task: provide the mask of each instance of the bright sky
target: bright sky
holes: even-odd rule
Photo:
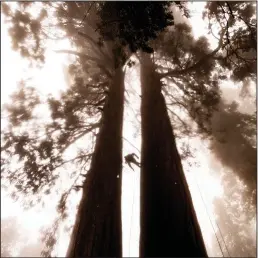
[[[24,77],[33,77],[33,84],[44,94],[52,93],[50,94],[58,95],[59,90],[68,87],[65,73],[64,72],[69,61],[67,56],[62,54],[56,54],[53,50],[69,47],[69,42],[65,41],[61,43],[49,45],[46,57],[46,62],[42,70],[28,70],[26,61],[22,60],[16,52],[12,51],[11,45],[6,26],[3,22],[3,15],[1,17],[1,104],[7,102],[9,94],[16,89],[18,80]],[[200,163],[200,167],[190,167],[185,163],[183,164],[197,214],[209,255],[214,256],[211,249],[211,242],[214,232],[208,214],[214,219],[212,201],[214,197],[223,195],[223,190],[220,184],[219,178],[214,177],[210,167],[211,160],[215,161],[208,148],[208,143],[201,140],[197,139],[184,139],[198,150],[196,154],[196,158]],[[122,207],[123,231],[123,256],[130,257],[138,257],[139,241],[139,181],[140,179],[139,168],[135,167],[135,171],[133,171],[124,164],[123,174]],[[129,95],[125,95],[131,104],[125,106],[123,135],[128,141],[124,140],[123,156],[134,151],[140,157],[141,142],[140,127],[140,116],[134,115],[139,113],[140,101],[139,95],[140,93],[138,70],[137,66],[136,69],[129,69],[126,78],[126,85]],[[5,194],[1,194],[1,218],[8,217],[14,214],[18,214],[22,224],[33,238],[38,235],[40,225],[47,225],[55,216],[55,204],[54,202],[43,211],[32,210],[28,212],[23,211],[17,203],[13,203]],[[201,18],[201,13],[204,6],[204,2],[193,2],[192,7],[194,12],[191,20],[194,34],[197,38],[205,33],[205,25]],[[69,239],[63,235],[63,241],[57,248],[59,256],[64,256],[66,252],[65,248]],[[228,87],[231,89],[232,83],[224,86],[226,92]],[[237,96],[237,91],[233,90],[235,96]],[[137,91],[137,97],[134,96]]]

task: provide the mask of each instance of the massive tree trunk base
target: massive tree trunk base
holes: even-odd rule
[[[122,257],[122,229],[121,210],[122,154],[122,130],[123,112],[124,90],[124,72],[119,68],[116,72],[111,85],[106,103],[104,107],[101,128],[97,140],[91,164],[91,168],[87,175],[87,179],[84,186],[82,199],[80,203],[78,212],[70,243],[66,257],[91,257],[95,256],[118,257]]]
[[[161,83],[154,66],[148,54],[141,54],[141,74],[142,96],[141,114],[142,116],[142,145],[141,160],[142,164],[141,171],[141,199],[140,224],[141,228],[140,239],[140,257],[207,257],[206,251],[200,228],[197,220],[188,186],[183,171],[179,154],[176,146],[175,139],[167,111],[164,97],[161,92]]]

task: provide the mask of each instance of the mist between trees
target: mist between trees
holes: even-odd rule
[[[192,5],[185,2],[2,2],[1,9],[11,40],[12,48],[30,65],[27,78],[22,78],[7,103],[3,106],[2,114],[5,124],[1,132],[1,170],[2,188],[15,200],[21,203],[25,209],[53,204],[57,208],[51,227],[42,229],[42,244],[30,247],[41,251],[42,257],[58,256],[56,248],[67,234],[70,246],[64,245],[67,257],[98,256],[121,257],[123,253],[121,204],[124,137],[123,133],[124,109],[130,106],[129,95],[140,101],[140,109],[135,116],[142,120],[135,126],[137,135],[141,134],[140,165],[140,223],[139,256],[182,257],[233,256],[255,256],[256,242],[253,234],[256,204],[256,109],[243,110],[241,103],[249,103],[252,108],[255,102],[254,85],[256,74],[257,41],[256,36],[256,2],[207,2],[203,11],[203,19],[207,26],[207,34],[194,38],[191,22]],[[192,162],[203,163],[202,158],[197,158],[201,151],[196,145],[207,144],[211,160],[209,165],[221,181],[223,196],[213,199],[214,211],[211,222],[214,234],[210,244],[204,236],[205,230],[188,187],[190,176],[186,176],[186,169],[194,176],[199,167]],[[58,96],[41,94],[39,89],[30,78],[30,71],[44,67],[49,47],[65,41],[67,48],[55,49],[54,55],[67,55],[71,57],[66,73],[68,85]],[[18,226],[8,218],[1,220],[3,234],[1,254],[5,256],[16,256],[11,247],[20,241],[27,242],[23,236],[10,237]],[[125,86],[126,75],[138,68],[141,94],[131,94]],[[225,83],[240,88],[239,102],[225,99]],[[197,185],[202,197],[202,189]]]

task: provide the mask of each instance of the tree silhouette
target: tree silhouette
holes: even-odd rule
[[[85,255],[100,255],[121,256],[122,249],[121,244],[121,188],[122,140],[123,88],[123,79],[124,73],[121,66],[120,57],[116,47],[112,44],[97,47],[96,35],[88,35],[77,31],[76,19],[81,21],[81,16],[77,11],[81,8],[75,3],[64,5],[47,4],[42,6],[50,11],[58,13],[59,24],[61,29],[67,14],[69,15],[65,22],[74,21],[74,25],[63,28],[66,34],[73,33],[79,38],[73,42],[80,51],[61,50],[77,56],[77,62],[70,67],[74,81],[73,86],[61,95],[59,100],[49,97],[47,101],[50,111],[51,122],[43,126],[43,133],[45,130],[46,138],[40,143],[38,134],[33,138],[25,132],[25,136],[15,135],[10,139],[10,135],[21,132],[6,132],[3,150],[9,152],[5,159],[6,166],[4,172],[9,183],[14,184],[8,177],[13,176],[21,192],[26,190],[25,194],[29,194],[28,190],[32,189],[32,193],[40,193],[44,186],[47,194],[53,189],[53,185],[60,176],[60,169],[65,165],[77,163],[75,178],[83,174],[61,197],[58,207],[62,219],[66,219],[66,202],[71,189],[79,190],[83,188],[83,195],[68,252],[70,256]],[[86,148],[76,153],[74,157],[68,160],[63,160],[63,154],[67,148],[80,139],[89,140],[84,136],[90,133],[95,137],[98,128],[97,140],[93,154]],[[21,164],[20,174],[9,172],[7,161],[11,154],[18,155],[25,164]],[[53,238],[55,233],[49,233],[47,247],[51,249],[55,242]],[[29,39],[31,32],[24,30],[28,33],[22,39],[20,44]],[[18,147],[11,152],[10,147],[18,141]],[[98,113],[100,106],[104,106],[101,118]],[[31,8],[31,3],[27,6],[21,3],[20,8]],[[25,21],[32,20],[30,12],[25,13],[29,18]],[[20,185],[21,177],[29,178],[21,182],[26,185]],[[90,26],[86,23],[83,29],[87,30]],[[83,50],[92,51],[88,56]],[[42,28],[40,36],[46,36]],[[26,110],[31,110],[31,106],[26,105]],[[92,155],[91,165],[87,164]],[[105,234],[113,236],[106,239]],[[31,55],[29,57],[35,60],[35,56]],[[103,61],[108,67],[102,66]],[[49,251],[43,253],[49,256]],[[11,23],[14,28],[16,23]],[[88,174],[85,182],[85,174]],[[20,16],[14,18],[19,20]]]
[[[212,120],[213,135],[210,146],[213,153],[217,159],[224,167],[220,172],[221,181],[224,188],[224,193],[223,198],[218,198],[214,200],[215,213],[217,224],[219,228],[218,235],[222,235],[223,239],[220,239],[224,256],[234,256],[239,257],[246,256],[250,257],[256,255],[254,254],[256,247],[252,230],[256,216],[255,211],[256,205],[255,201],[256,197],[256,130],[255,126],[256,122],[256,114],[251,114],[241,113],[238,109],[237,103],[233,101],[229,104],[221,103],[217,112],[214,113]],[[222,251],[216,251],[219,253]]]

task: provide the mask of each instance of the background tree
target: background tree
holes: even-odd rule
[[[218,111],[214,113],[212,120],[213,136],[210,145],[211,150],[219,161],[224,165],[224,169],[217,169],[220,173],[222,184],[224,188],[224,193],[223,198],[218,198],[214,200],[215,213],[216,217],[216,222],[219,229],[218,233],[223,235],[223,239],[220,240],[223,247],[224,256],[255,256],[256,245],[255,245],[253,232],[254,228],[254,222],[256,218],[256,204],[254,200],[256,199],[256,183],[257,179],[255,175],[256,167],[256,114],[241,113],[238,109],[238,104],[234,101],[229,104],[221,103]],[[235,127],[234,131],[229,129]]]
[[[246,112],[240,110],[238,103],[234,101],[228,104],[221,101],[211,120],[212,136],[210,143],[211,150],[219,161],[224,165],[225,169],[220,173],[222,184],[224,188],[224,194],[223,199],[214,200],[215,212],[220,233],[224,235],[223,251],[226,256],[254,256],[255,248],[252,231],[254,226],[253,222],[256,218],[255,209],[256,205],[255,201],[257,193],[256,187],[257,177],[256,169],[257,165],[256,156],[256,132],[255,128],[256,120],[256,112]],[[240,97],[241,102],[246,98],[245,103],[256,101],[250,92],[256,80],[257,52],[256,26],[257,22],[255,9],[256,3],[226,2],[208,3],[206,11],[204,15],[208,19],[210,33],[213,34],[213,29],[216,25],[220,28],[226,28],[226,33],[223,39],[225,46],[216,58],[217,61],[221,68],[219,71],[224,77],[224,81],[229,79],[241,86]]]
[[[21,222],[17,217],[13,216],[14,217],[2,218],[1,219],[1,257],[6,257],[25,256],[30,257],[35,256],[39,256],[40,252],[42,249],[42,243],[40,242],[32,241],[35,239],[30,239],[28,234],[24,234],[24,232],[28,233],[25,228]]]
[[[212,119],[213,129],[213,139],[210,146],[216,156],[225,166],[230,168],[245,184],[247,187],[245,196],[252,199],[251,203],[254,203],[254,199],[256,198],[256,181],[257,179],[255,174],[256,166],[256,148],[255,144],[256,142],[255,133],[256,114],[248,114],[242,113],[238,110],[236,102],[232,102],[231,104],[225,104],[221,103],[219,111],[215,113]],[[226,182],[230,182],[230,178],[227,179],[226,174],[224,179],[225,185],[225,189],[230,189],[230,187],[226,187]],[[234,132],[229,133],[229,127],[234,126]],[[226,153],[230,153],[232,155],[226,155]]]
[[[17,221],[14,217],[6,219],[1,219],[1,237],[2,235],[1,242],[1,257],[11,257],[14,250],[12,248],[20,237],[19,233],[17,231]]]

